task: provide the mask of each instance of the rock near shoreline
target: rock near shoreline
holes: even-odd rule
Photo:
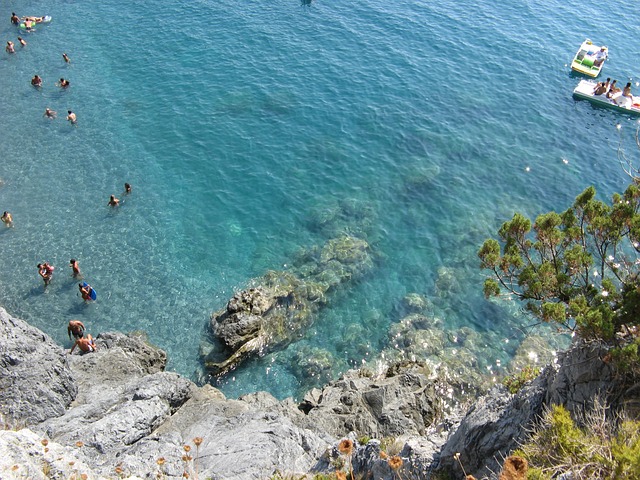
[[[502,458],[507,456],[545,407],[557,402],[577,411],[587,407],[597,394],[616,402],[625,402],[631,394],[621,389],[597,346],[577,345],[560,357],[559,365],[547,367],[537,379],[513,396],[500,386],[475,402],[465,415],[442,411],[442,393],[447,387],[431,380],[423,364],[408,363],[390,368],[385,375],[375,377],[365,371],[351,371],[321,389],[310,390],[299,405],[291,399],[280,401],[263,391],[232,400],[210,385],[200,387],[176,374],[164,371],[167,356],[140,336],[106,332],[97,336],[97,352],[70,355],[43,333],[0,309],[0,377],[4,385],[0,393],[0,411],[4,429],[0,429],[0,479],[45,479],[182,478],[186,472],[190,478],[240,480],[273,478],[277,474],[311,478],[314,472],[331,473],[337,468],[352,468],[355,475],[391,480],[399,473],[406,479],[427,479],[436,469],[458,478],[462,474],[455,455],[475,478],[496,478],[490,473],[499,471]],[[353,449],[347,458],[337,444],[348,437]],[[389,458],[402,465],[398,471],[391,468]]]

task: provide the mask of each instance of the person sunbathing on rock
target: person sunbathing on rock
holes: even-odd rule
[[[95,352],[97,348],[95,341],[91,335],[92,334],[88,334],[86,338],[84,337],[78,338],[72,347],[69,353],[72,354],[76,346],[84,353]]]

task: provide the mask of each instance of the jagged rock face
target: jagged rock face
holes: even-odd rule
[[[375,438],[394,437],[402,435],[423,435],[441,412],[441,404],[434,384],[420,372],[420,366],[416,365],[400,374],[389,378],[376,379],[360,376],[357,371],[350,371],[339,380],[326,386],[321,390],[314,389],[307,393],[299,407],[306,413],[309,420],[318,428],[338,437],[352,431]]]
[[[65,351],[54,343],[46,334],[22,321],[11,316],[4,309],[0,308],[0,413],[8,427],[19,425],[33,425],[50,418],[62,415],[76,396],[77,389],[73,381]]]
[[[216,340],[223,346],[223,351],[212,343],[201,345],[201,356],[208,371],[215,377],[222,376],[235,368],[248,357],[281,348],[300,338],[314,321],[314,314],[326,301],[327,292],[345,282],[358,278],[373,267],[369,245],[366,241],[347,235],[330,240],[321,247],[312,248],[302,258],[301,264],[290,272],[271,271],[253,282],[257,286],[235,293],[225,308],[211,315],[210,330]]]
[[[544,408],[555,404],[564,406],[573,413],[582,413],[592,406],[594,398],[599,397],[606,402],[615,405],[625,400],[621,386],[616,384],[610,367],[602,360],[605,350],[601,345],[577,344],[561,355],[558,367],[548,366],[538,378],[515,395],[511,395],[502,387],[497,387],[472,406],[453,435],[448,439],[441,452],[439,468],[457,475],[462,474],[459,465],[453,457],[457,452],[466,471],[479,478],[500,469],[500,459],[507,457],[512,450],[518,447],[518,442],[525,439],[526,431],[543,412]]]

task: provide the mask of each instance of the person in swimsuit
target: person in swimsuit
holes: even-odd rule
[[[42,78],[35,74],[31,81],[31,84],[36,87],[41,87],[42,85]]]
[[[8,227],[12,227],[13,225],[12,215],[7,211],[4,211],[4,212],[1,218],[0,219]]]
[[[66,63],[70,63],[70,59],[65,52],[64,54],[63,52],[62,56]]]
[[[12,12],[11,21],[12,24],[17,25],[20,23],[20,19],[19,18],[15,13],[16,12]]]
[[[74,113],[70,110],[68,110],[67,120],[72,124],[76,125],[77,119],[76,114]]]
[[[84,353],[94,352],[97,350],[97,346],[91,334],[88,334],[86,338],[84,337],[78,338],[72,347],[69,353],[72,354],[76,346]]]
[[[70,320],[68,326],[68,335],[70,340],[72,333],[76,340],[83,337],[85,332],[85,326],[81,321],[77,320]]]
[[[17,38],[22,47],[26,47],[27,43],[24,39],[21,38],[23,37],[18,36]]]
[[[46,109],[43,116],[52,119],[56,118],[57,112],[50,109],[51,108],[46,108]]]
[[[45,262],[37,265],[39,275],[43,278],[46,287],[51,281],[53,275],[54,267],[47,263],[49,262]]]
[[[119,199],[116,198],[115,195],[111,195],[108,204],[108,206],[115,207],[119,205]]]
[[[130,184],[128,183],[126,183],[124,184],[125,194],[130,194],[132,190],[132,188]]]
[[[63,78],[60,78],[59,82],[57,82],[57,86],[59,86],[62,88],[67,88],[70,86],[70,82],[67,80]]]
[[[15,51],[13,42],[9,41],[7,41],[7,44],[5,48],[6,52],[11,54],[16,52]]]
[[[92,299],[91,297],[92,287],[88,284],[87,283],[85,287],[84,285],[86,284],[80,283],[79,284],[79,289],[82,297],[85,302],[87,301],[91,301]]]
[[[81,274],[78,261],[75,259],[70,259],[70,263],[69,265],[72,269],[72,273],[73,277],[77,277],[81,275]]]

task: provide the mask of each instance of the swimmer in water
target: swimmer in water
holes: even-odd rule
[[[1,218],[0,219],[8,227],[12,227],[13,225],[12,215],[7,211],[4,211],[4,212]]]

